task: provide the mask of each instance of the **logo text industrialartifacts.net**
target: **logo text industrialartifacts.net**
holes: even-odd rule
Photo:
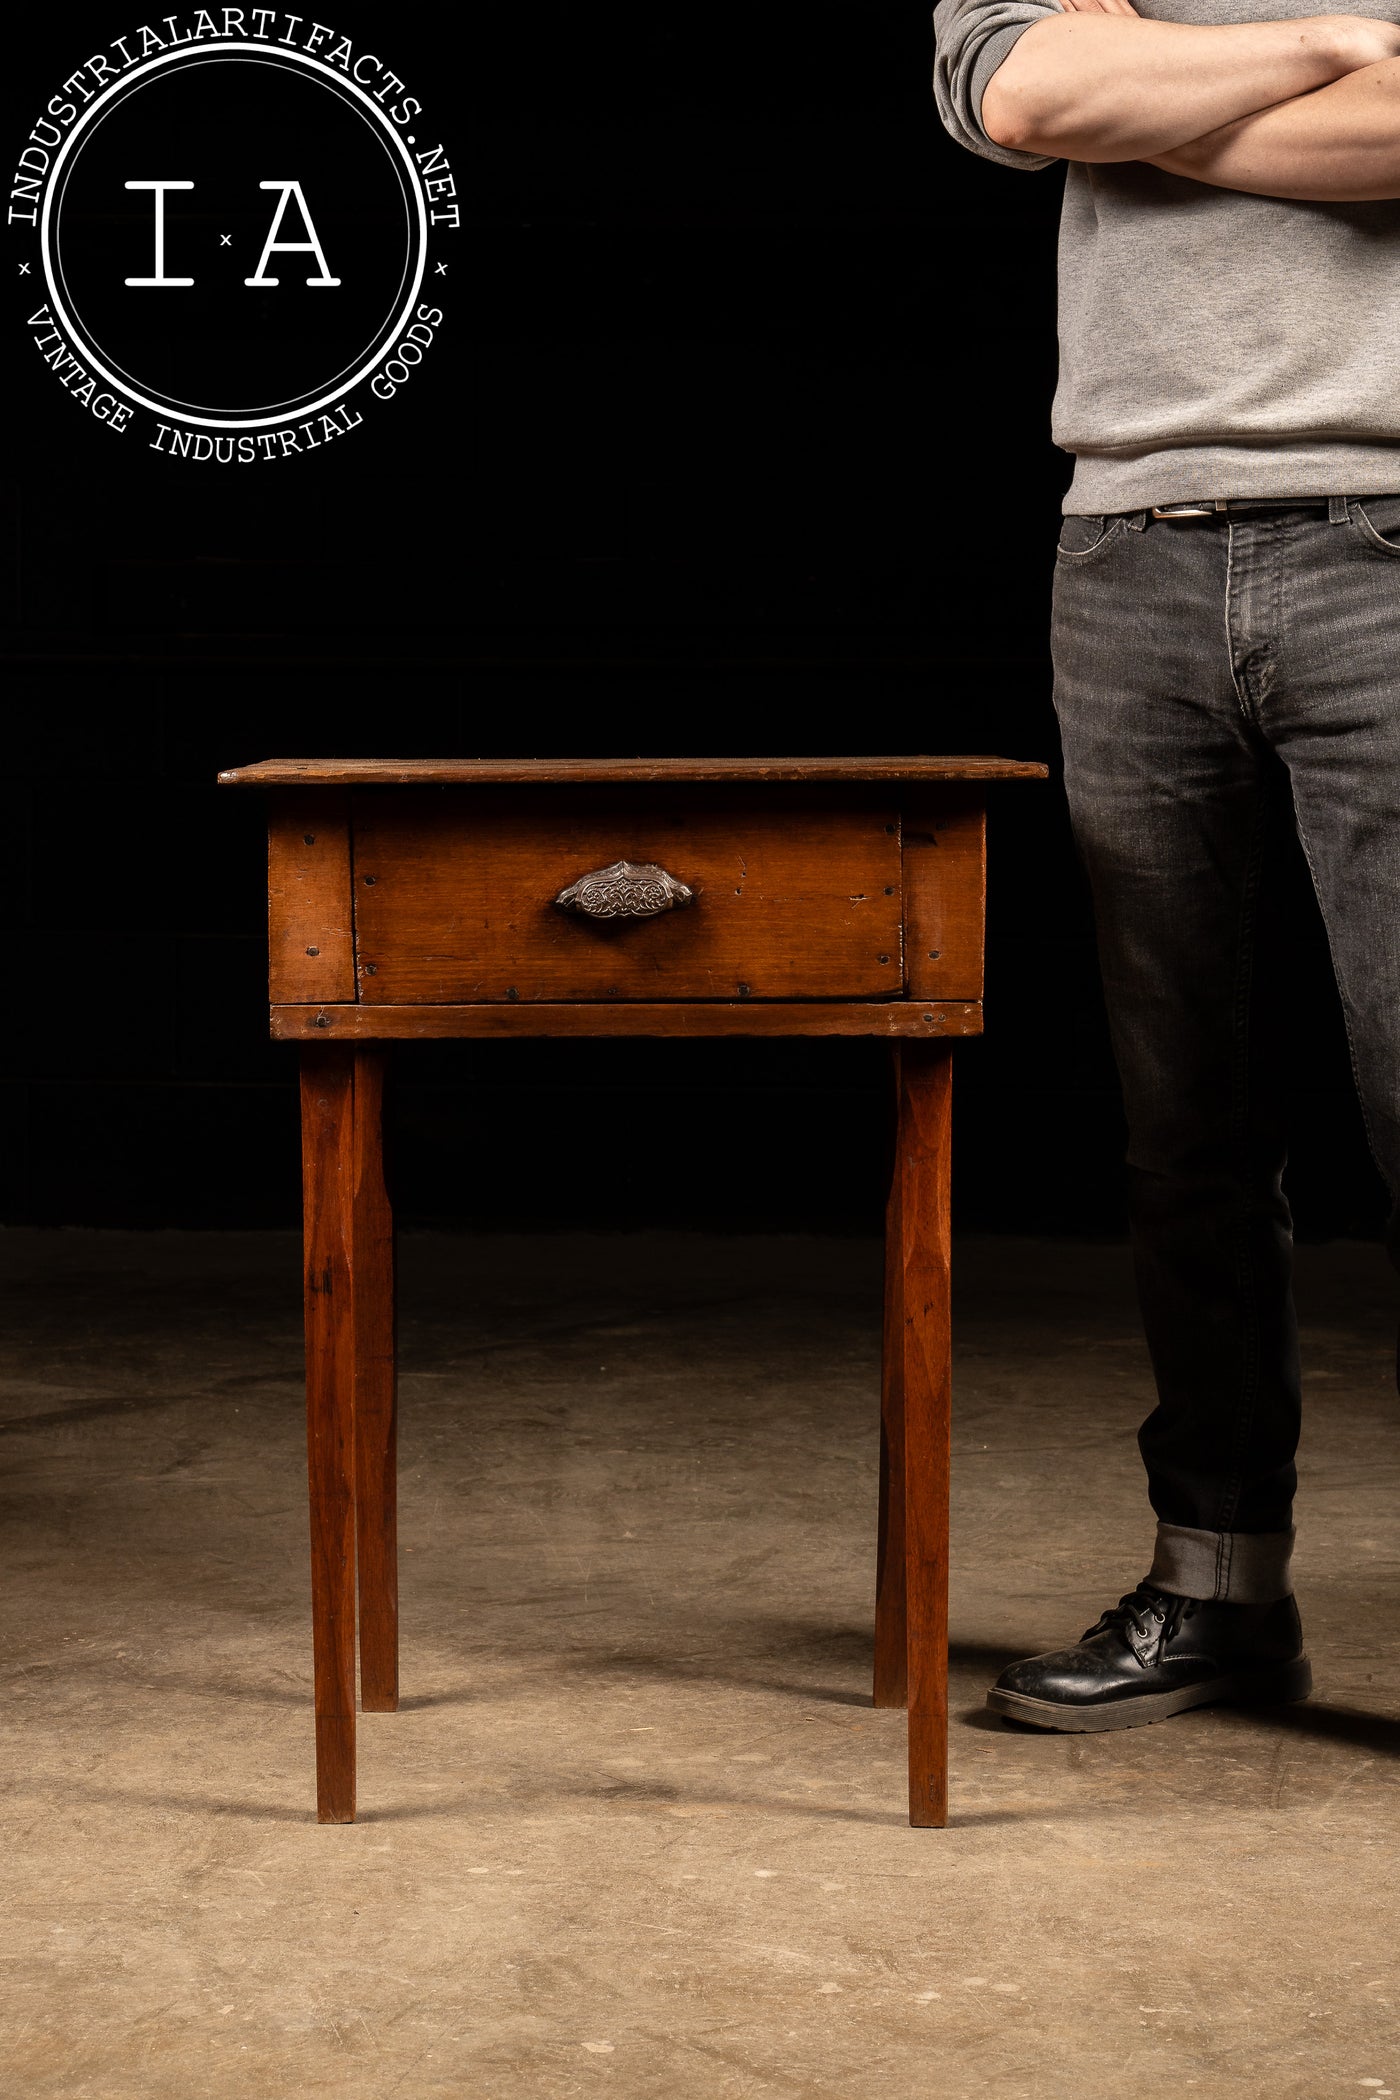
[[[257,465],[315,451],[349,434],[412,384],[444,325],[449,273],[446,236],[460,228],[461,210],[449,155],[424,121],[423,104],[380,54],[313,19],[274,8],[191,9],[141,24],[85,59],[47,102],[19,152],[7,209],[24,316],[34,347],[75,402],[110,431],[173,458],[214,465]]]

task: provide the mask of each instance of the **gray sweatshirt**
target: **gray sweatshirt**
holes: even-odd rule
[[[1336,204],[1276,200],[1208,187],[1140,163],[1068,165],[1060,234],[1060,373],[1052,423],[1055,442],[1076,457],[1065,511],[1096,514],[1196,498],[1400,493],[1400,201]],[[1051,0],[940,0],[937,10],[936,106],[950,134],[969,149],[1008,167],[1041,170],[1049,159],[996,146],[981,127],[981,100],[988,80],[1027,27],[1058,10]],[[1202,24],[1303,17],[1320,11],[1315,0],[1136,0],[1141,15]],[[1395,21],[1397,0],[1345,0],[1346,12]]]

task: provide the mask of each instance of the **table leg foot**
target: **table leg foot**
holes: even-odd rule
[[[349,1824],[356,1820],[356,1750],[354,1718],[341,1715],[316,1717],[317,1790],[318,1822],[324,1824]]]
[[[909,1748],[909,1818],[911,1826],[923,1828],[945,1828],[948,1820],[947,1747],[946,1709],[940,1712],[911,1713]]]

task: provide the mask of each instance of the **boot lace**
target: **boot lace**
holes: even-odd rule
[[[1133,1631],[1142,1640],[1167,1638],[1179,1624],[1187,1599],[1161,1591],[1143,1581],[1121,1598],[1116,1606],[1105,1611],[1095,1625],[1089,1628],[1081,1638],[1086,1640],[1099,1633],[1111,1630]]]

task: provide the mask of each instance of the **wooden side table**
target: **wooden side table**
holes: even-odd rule
[[[302,1044],[305,1282],[318,1810],[323,1823],[355,1819],[356,1630],[364,1711],[395,1711],[398,1701],[395,1346],[392,1222],[380,1157],[385,1041],[451,1037],[555,1036],[879,1036],[891,1042],[897,1083],[897,1146],[887,1217],[874,1704],[908,1706],[910,1822],[939,1828],[947,1822],[947,1562],[950,1411],[949,1210],[951,1048],[982,1029],[986,782],[1045,777],[1045,767],[994,758],[906,758],[466,762],[271,761],[222,774],[223,783],[268,790],[271,1033]]]

